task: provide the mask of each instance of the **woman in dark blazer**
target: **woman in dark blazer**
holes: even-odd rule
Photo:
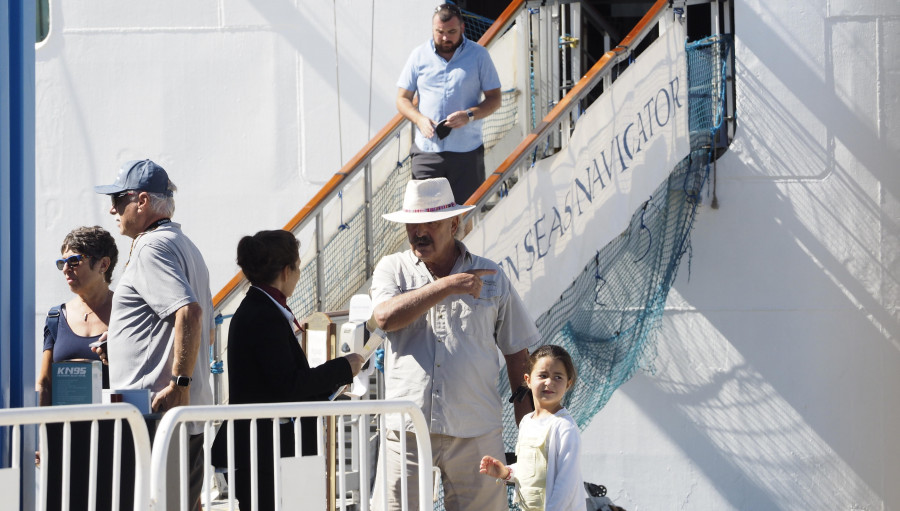
[[[227,371],[230,404],[287,402],[325,400],[341,385],[350,383],[364,361],[360,355],[352,354],[328,361],[318,367],[310,367],[298,339],[302,329],[285,302],[299,282],[299,242],[289,231],[264,231],[240,239],[237,252],[237,262],[252,285],[234,315],[229,326]],[[272,422],[259,420],[257,426],[259,511],[274,509]],[[235,493],[241,509],[250,509],[250,464],[249,421],[235,421]],[[316,454],[316,417],[301,418],[303,455]],[[224,425],[217,436],[213,451],[213,465],[227,467],[227,432]],[[286,421],[281,426],[281,457],[294,456],[293,423]]]

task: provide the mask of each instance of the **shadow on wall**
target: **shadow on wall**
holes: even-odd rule
[[[739,18],[739,29],[753,37],[738,40],[737,74],[741,128],[733,149],[719,164],[719,211],[702,211],[694,232],[692,277],[682,271],[669,305],[683,298],[690,312],[667,311],[661,333],[656,375],[639,377],[621,388],[687,455],[735,509],[879,509],[897,506],[900,497],[889,476],[898,468],[891,437],[900,427],[894,390],[900,385],[899,321],[891,307],[898,305],[897,222],[885,212],[897,205],[898,179],[891,164],[900,156],[836,92],[831,66],[822,78],[787,40],[758,18]],[[741,55],[764,62],[775,81],[767,81],[743,66]],[[777,91],[784,87],[806,110],[795,114]],[[812,133],[803,121],[804,116],[826,129]],[[830,55],[844,50],[827,47]]]

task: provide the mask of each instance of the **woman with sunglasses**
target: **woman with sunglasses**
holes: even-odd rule
[[[109,287],[118,256],[117,246],[110,233],[98,226],[76,228],[65,236],[61,249],[62,257],[56,261],[56,267],[62,274],[75,297],[59,307],[58,324],[53,328],[55,321],[51,319],[55,312],[51,309],[44,331],[44,348],[38,385],[40,406],[46,406],[52,403],[51,377],[51,363],[72,360],[102,360],[88,344],[104,340],[110,316],[113,292]],[[104,388],[108,388],[108,375],[104,364],[103,376]]]
[[[109,287],[118,256],[118,249],[110,233],[98,226],[76,228],[65,236],[61,249],[61,258],[56,261],[56,268],[60,270],[74,296],[71,300],[50,310],[44,329],[43,353],[39,378],[37,383],[40,406],[52,405],[51,367],[54,362],[81,360],[102,360],[103,389],[108,388],[108,374],[104,349],[92,348],[89,344],[105,340],[110,316],[113,292]],[[88,491],[90,423],[74,422],[72,426],[69,509],[73,510],[86,509]],[[61,470],[62,424],[50,424],[48,430],[47,471],[48,469],[47,510],[61,509]],[[101,427],[100,452],[98,458],[98,476],[97,509],[109,509],[109,468],[102,460],[111,459],[111,444],[104,442],[104,433],[108,431],[108,427]],[[36,454],[36,464],[41,458]]]

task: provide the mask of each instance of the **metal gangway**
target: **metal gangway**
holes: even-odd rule
[[[465,203],[477,206],[465,219],[480,223],[534,163],[557,152],[567,144],[581,114],[594,97],[610,87],[614,79],[647,41],[659,35],[663,18],[679,15],[668,0],[657,0],[630,33],[617,42],[604,37],[605,53],[582,76],[570,41],[577,40],[582,8],[578,2],[534,2],[514,0],[477,42],[490,50],[495,61],[512,62],[517,67],[515,87],[503,91],[503,106],[485,121],[485,163],[489,173],[485,182]],[[378,259],[406,247],[403,227],[383,220],[380,215],[400,208],[405,185],[409,178],[409,150],[413,140],[412,124],[398,113],[283,226],[301,240],[301,277],[288,304],[300,319],[316,311],[344,311],[352,294],[367,292],[366,284]],[[225,355],[228,321],[250,284],[239,272],[213,298],[218,324],[213,360],[220,362]],[[713,12],[719,12],[719,2],[707,0]],[[219,395],[228,395],[221,380],[218,385]],[[560,62],[571,62],[564,74]],[[580,77],[573,85],[573,76]]]

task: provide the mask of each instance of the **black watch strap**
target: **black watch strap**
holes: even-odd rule
[[[192,380],[190,377],[181,375],[173,375],[170,380],[175,383],[176,386],[187,387],[189,386]]]

